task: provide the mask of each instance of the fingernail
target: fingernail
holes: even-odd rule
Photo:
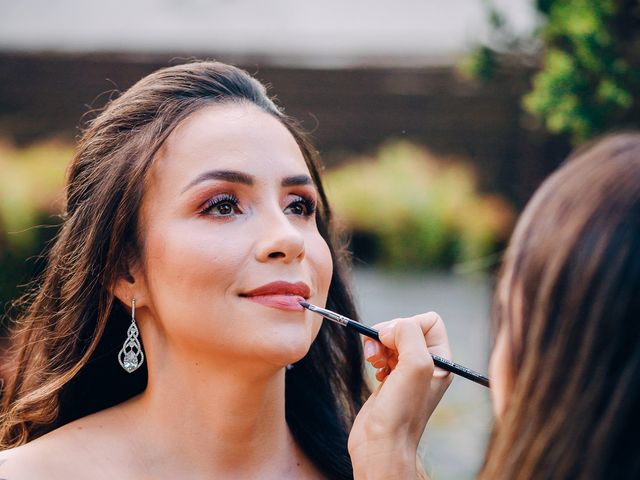
[[[364,345],[365,353],[365,358],[369,358],[375,355],[375,345],[370,341],[365,341]]]

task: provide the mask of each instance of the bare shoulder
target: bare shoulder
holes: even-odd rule
[[[54,480],[59,478],[63,478],[61,469],[62,465],[57,465],[61,462],[50,456],[50,452],[40,444],[33,442],[27,444],[0,452],[0,480],[32,480],[50,478]]]
[[[38,480],[42,479],[55,480],[83,479],[84,478],[101,479],[109,469],[103,458],[109,458],[109,444],[101,434],[101,424],[96,418],[86,417],[59,428],[24,445],[0,452],[0,480]],[[100,469],[96,471],[98,464]]]

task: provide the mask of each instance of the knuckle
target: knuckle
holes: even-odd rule
[[[391,326],[398,322],[398,321],[402,319],[396,318],[390,320],[377,323],[374,325],[372,325],[372,327],[378,330],[382,328],[387,326]]]
[[[440,322],[442,322],[442,319],[439,314],[433,311],[429,311],[419,316],[424,320],[427,321],[430,325],[434,325]]]
[[[426,328],[429,330],[435,325],[442,322],[442,319],[439,314],[433,311],[428,312],[419,314],[407,319],[420,325],[423,330]]]
[[[419,325],[420,321],[419,316],[411,316],[413,317],[401,318],[397,320],[397,325],[400,326],[405,327],[409,325]]]

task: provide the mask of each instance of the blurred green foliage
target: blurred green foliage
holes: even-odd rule
[[[48,141],[25,148],[19,149],[6,142],[0,142],[0,314],[8,302],[20,293],[20,284],[27,282],[42,267],[38,258],[48,240],[55,236],[63,201],[63,190],[65,169],[73,154],[72,148],[68,145],[57,141]]]
[[[407,142],[393,142],[381,147],[374,158],[355,158],[325,173],[325,186],[337,217],[356,241],[353,245],[355,256],[391,267],[419,269],[448,267],[460,262],[469,262],[490,254],[508,238],[514,219],[514,211],[501,197],[479,193],[474,172],[468,164],[449,159],[437,158],[421,147]]]
[[[638,127],[640,121],[640,0],[536,0],[536,7],[545,21],[535,34],[542,48],[542,66],[534,76],[532,89],[522,100],[525,108],[543,123],[550,132],[567,135],[577,144],[613,128]],[[486,2],[490,27],[494,33],[491,46],[481,46],[462,64],[463,71],[485,80],[490,78],[497,68],[500,53],[517,51],[522,44],[509,35],[505,19],[490,2]]]

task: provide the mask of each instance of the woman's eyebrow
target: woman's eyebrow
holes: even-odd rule
[[[201,183],[208,180],[221,180],[234,183],[239,183],[247,185],[253,185],[254,181],[254,177],[250,175],[241,172],[228,170],[216,170],[206,172],[198,176],[185,187],[182,189],[181,193],[183,193],[197,184]]]
[[[305,185],[309,185],[313,183],[311,178],[307,175],[299,175],[295,176],[284,177],[281,183],[281,186],[285,187]]]

